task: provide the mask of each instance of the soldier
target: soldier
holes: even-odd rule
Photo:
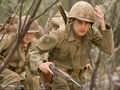
[[[26,69],[27,71],[29,70],[24,68],[29,64],[29,49],[34,42],[35,44],[35,38],[34,34],[40,31],[41,29],[36,20],[34,20],[29,29],[25,35],[23,40],[20,44],[14,55],[12,57],[6,68],[4,69],[0,75],[0,90],[6,90],[4,89],[11,90],[16,90],[21,88],[25,88],[25,89],[27,88],[23,85],[25,78],[25,76],[28,74],[26,73],[25,72]],[[0,43],[0,63],[2,63],[4,59],[10,50],[12,46],[14,43],[16,37],[15,37],[16,35],[12,33],[11,34],[7,34]],[[21,27],[22,27],[25,20],[26,15],[25,17],[24,15],[21,19]],[[26,23],[28,20],[28,19],[30,16],[29,17],[28,15]],[[29,79],[29,76],[28,77]]]
[[[12,13],[8,20],[6,24],[1,33],[8,32],[6,33],[11,33],[16,31],[17,29],[17,25],[19,17],[17,15],[13,14]],[[9,26],[9,24],[10,24],[10,25]],[[6,32],[6,30],[7,30],[7,31]]]
[[[104,15],[99,6],[96,6],[95,9],[97,11],[94,11],[93,7],[88,3],[84,1],[79,1],[72,7],[68,15],[68,20],[65,28],[64,29],[66,30],[59,30],[53,31],[48,34],[45,35],[39,39],[37,44],[33,45],[32,50],[30,51],[32,54],[31,58],[32,57],[34,57],[34,62],[36,59],[37,63],[35,64],[36,66],[36,70],[40,69],[41,71],[45,73],[49,73],[53,74],[49,67],[50,64],[54,63],[56,66],[57,67],[71,75],[74,80],[83,85],[85,82],[85,74],[87,70],[87,65],[89,61],[90,50],[91,50],[93,44],[99,48],[101,50],[108,54],[112,54],[113,52],[114,47],[113,42],[113,35],[112,30],[110,26],[105,24],[104,19]],[[79,88],[74,84],[69,82],[62,78],[58,76],[57,76],[55,80],[52,81],[52,90],[81,90],[83,89]],[[39,59],[39,54],[42,54],[47,51],[49,51],[49,53],[48,62],[43,63],[43,61]],[[94,13],[97,17],[99,22],[99,28],[93,27],[95,20]]]

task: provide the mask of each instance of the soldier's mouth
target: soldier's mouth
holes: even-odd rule
[[[84,30],[80,30],[81,33],[85,33],[85,31]]]

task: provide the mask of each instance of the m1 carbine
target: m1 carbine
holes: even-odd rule
[[[71,76],[65,72],[60,69],[56,68],[54,64],[50,64],[50,66],[49,67],[54,74],[59,76],[65,79],[70,82],[72,82],[81,88],[82,88],[84,87],[80,85],[80,84],[73,80]]]

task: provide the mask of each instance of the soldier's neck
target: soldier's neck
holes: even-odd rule
[[[29,45],[26,43],[23,44],[25,48]]]
[[[83,37],[76,35],[75,34],[75,39],[77,42],[81,42],[81,38]]]
[[[77,38],[76,37],[76,42],[80,43],[81,41],[81,37]]]

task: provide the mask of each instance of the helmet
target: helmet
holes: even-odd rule
[[[43,31],[43,28],[38,24],[37,20],[34,20],[31,24],[28,31],[26,32],[29,33],[35,33]],[[26,16],[22,16],[21,19],[21,28],[23,26]],[[26,21],[25,25],[27,23],[30,17],[28,14]]]
[[[87,2],[83,1],[80,1],[76,3],[71,9],[68,15],[68,17],[69,19],[74,18],[81,20],[88,21],[86,22],[94,23],[95,22],[94,11],[93,7]]]

